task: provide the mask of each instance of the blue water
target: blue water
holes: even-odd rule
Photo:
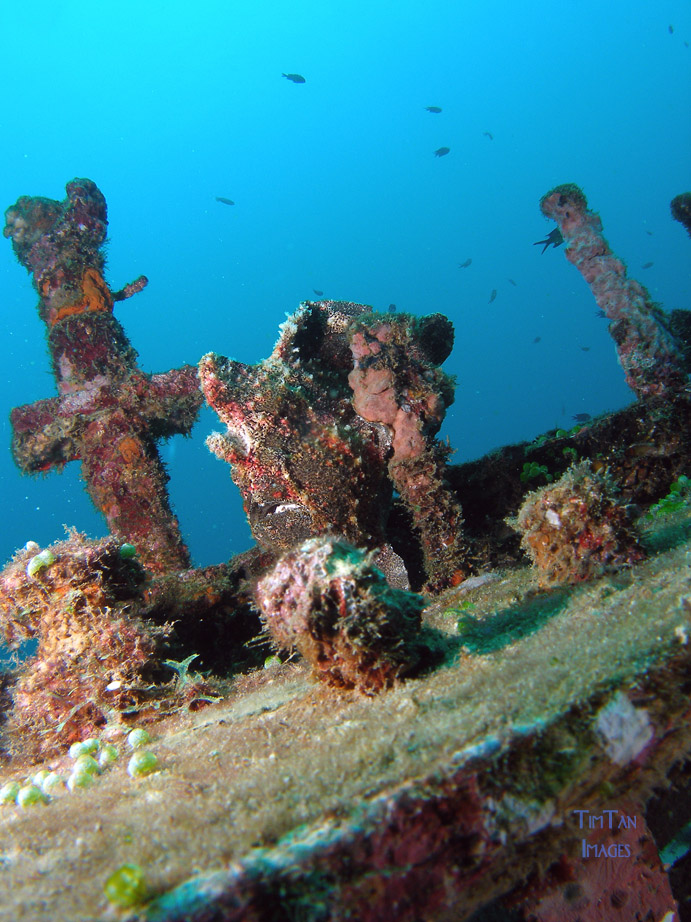
[[[144,272],[151,285],[115,308],[147,371],[164,371],[214,351],[253,363],[269,354],[285,315],[320,288],[328,296],[419,313],[444,311],[456,325],[456,348],[444,368],[458,376],[457,397],[444,426],[459,461],[572,422],[573,413],[599,413],[632,402],[605,326],[585,283],[559,250],[532,246],[553,227],[539,215],[538,199],[556,183],[577,182],[603,219],[610,245],[665,308],[691,307],[690,240],[668,214],[671,197],[691,188],[691,7],[686,0],[544,3],[531,0],[368,0],[269,2],[265,0],[38,2],[0,5],[3,78],[0,207],[10,206],[22,193],[63,199],[65,183],[75,176],[93,178],[109,200],[108,281],[115,290]],[[0,534],[0,561],[29,539],[45,544],[63,537],[63,523],[99,537],[106,529],[82,488],[77,464],[42,478],[21,477],[10,458],[9,409],[55,393],[30,279],[14,258],[9,241],[0,240],[0,300],[4,325],[0,345],[0,484],[4,522]],[[171,476],[171,496],[196,564],[218,563],[252,543],[228,468],[208,453],[203,438],[221,424],[207,408],[189,440],[178,437],[161,448]],[[287,81],[281,72],[304,74],[304,85]],[[442,145],[451,149],[445,158],[432,155]]]

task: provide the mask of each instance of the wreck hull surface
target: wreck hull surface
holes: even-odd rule
[[[587,864],[579,857],[584,837],[573,812],[614,810],[643,819],[644,803],[673,767],[691,752],[687,687],[691,655],[685,639],[691,632],[688,524],[683,520],[659,530],[650,559],[623,573],[566,590],[537,594],[535,579],[527,570],[504,574],[475,587],[452,590],[426,609],[426,626],[446,634],[447,664],[373,698],[313,686],[302,667],[286,664],[245,677],[228,700],[193,714],[177,715],[156,726],[153,746],[163,770],[134,783],[119,764],[90,789],[27,811],[7,806],[0,811],[5,868],[0,887],[0,919],[101,918],[109,914],[102,890],[106,878],[125,861],[142,865],[155,898],[132,917],[142,920],[278,919],[303,910],[318,919],[461,919],[559,861],[575,875]],[[619,706],[620,740],[602,715]],[[12,766],[12,777],[25,778],[30,766]]]

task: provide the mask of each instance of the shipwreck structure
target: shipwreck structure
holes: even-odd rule
[[[453,328],[447,317],[380,313],[352,302],[307,301],[284,323],[272,355],[253,366],[210,352],[198,364],[154,375],[142,371],[113,308],[144,288],[144,277],[114,292],[104,278],[105,199],[92,181],[69,182],[65,201],[23,197],[7,211],[5,233],[36,287],[59,395],[12,411],[13,454],[21,471],[35,474],[79,459],[87,489],[113,534],[98,543],[75,533],[45,549],[29,543],[0,573],[0,634],[9,645],[36,638],[37,654],[3,678],[5,779],[0,815],[6,857],[0,899],[17,918],[92,918],[106,916],[110,899],[140,922],[318,920],[568,920],[635,919],[647,912],[666,922],[688,902],[691,713],[688,701],[691,623],[691,409],[687,312],[666,316],[611,251],[581,189],[568,183],[542,198],[541,212],[558,223],[567,258],[581,271],[606,317],[636,403],[617,413],[454,467],[436,436],[455,389],[441,367],[453,344]],[[208,439],[241,491],[256,547],[215,567],[193,568],[169,504],[156,439],[189,430],[205,398],[226,428]],[[141,779],[117,762],[81,793],[43,796],[40,784],[67,769],[66,747],[87,737],[111,757],[134,724],[149,727],[157,768]],[[672,214],[688,226],[688,197],[679,196]],[[37,793],[18,797],[28,776]],[[537,566],[528,569],[520,541]]]

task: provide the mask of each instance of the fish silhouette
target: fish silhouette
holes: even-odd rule
[[[483,136],[487,137],[491,140],[493,140],[493,134],[488,131],[484,131],[483,134]]]
[[[647,269],[651,268],[654,264],[652,261],[644,263],[641,267],[643,269]]]
[[[550,245],[555,248],[561,245],[564,241],[564,239],[559,228],[554,228],[547,236],[545,239],[536,242],[532,245],[540,245],[544,244],[542,252],[543,254]]]
[[[509,282],[512,286],[517,287],[517,283],[511,278],[507,278]]]
[[[434,151],[434,156],[439,157],[445,156],[446,155],[450,152],[450,148],[448,147],[440,147],[440,148]]]
[[[442,112],[442,108],[437,106],[426,106],[425,109],[427,111],[434,114],[438,114]]]
[[[491,303],[496,299],[497,295],[497,289],[493,289],[490,295],[489,302],[487,303]]]
[[[282,74],[285,78],[297,84],[301,84],[306,82],[305,78],[302,75],[293,73],[289,74],[283,73]]]
[[[321,290],[313,289],[314,294],[318,296],[321,296],[325,293]]]
[[[224,197],[216,196],[215,200],[220,203],[231,206],[235,204],[234,201]]]
[[[459,264],[459,268],[465,268],[469,267],[472,263],[472,258],[467,258],[464,262]]]
[[[585,412],[577,413],[572,416],[572,419],[579,423],[584,423],[588,421],[592,418],[590,414]]]

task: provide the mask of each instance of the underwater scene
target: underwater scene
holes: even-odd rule
[[[0,920],[138,920],[142,922],[608,922],[691,922],[691,6],[682,2],[488,2],[204,0],[200,3],[38,1],[0,7],[5,73],[0,285],[5,321],[0,401],[5,450],[0,452]]]

